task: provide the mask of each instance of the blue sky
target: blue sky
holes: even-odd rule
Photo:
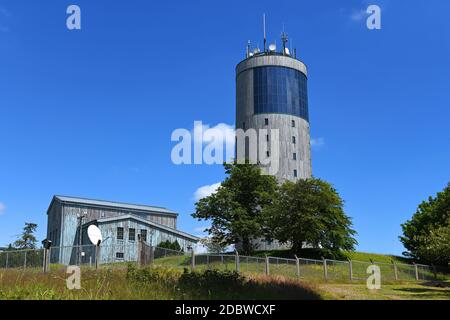
[[[450,1],[370,1],[382,7],[382,30],[372,32],[366,28],[365,1],[158,1],[50,0],[46,1],[0,0],[0,246],[13,241],[27,220],[38,223],[40,240],[45,236],[47,208],[53,195],[60,194],[164,206],[179,212],[179,229],[196,234],[207,224],[193,220],[190,215],[194,210],[194,194],[198,188],[216,183],[223,179],[223,168],[217,165],[176,166],[171,161],[171,132],[177,128],[192,128],[195,119],[212,126],[222,123],[235,125],[235,65],[243,58],[247,39],[262,46],[261,15],[266,12],[269,40],[278,39],[284,25],[300,57],[309,67],[309,98],[311,133],[316,142],[313,148],[313,175],[332,182],[346,202],[346,211],[353,219],[358,234],[359,250],[374,252],[399,254],[404,250],[398,239],[401,223],[410,218],[421,201],[443,189],[450,177],[450,18]],[[65,24],[67,6],[78,4],[82,11],[82,31],[68,31]]]

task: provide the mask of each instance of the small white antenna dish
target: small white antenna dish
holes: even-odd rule
[[[102,241],[102,235],[100,230],[97,226],[93,225],[90,225],[87,230],[88,236],[91,242],[95,245],[99,245]]]
[[[255,48],[253,52],[255,54],[256,54],[260,53],[260,49],[259,48]]]
[[[276,45],[274,44],[270,44],[269,47],[269,51],[271,52],[275,52],[276,50]]]
[[[250,52],[249,55],[249,57],[252,57],[254,55],[253,52]]]
[[[285,51],[286,56],[287,55],[290,55],[290,52],[288,48],[286,46]]]

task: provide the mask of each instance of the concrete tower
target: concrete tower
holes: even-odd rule
[[[274,43],[261,51],[257,48],[252,50],[248,44],[246,58],[236,66],[236,128],[246,130],[251,129],[267,129],[270,133],[270,129],[278,129],[279,135],[279,169],[274,175],[280,183],[286,180],[294,181],[311,177],[312,173],[310,145],[310,129],[308,111],[307,78],[307,69],[305,64],[296,58],[295,50],[291,54],[286,45],[288,36],[283,32],[282,37],[282,47],[278,51]],[[261,135],[259,139],[265,139]]]

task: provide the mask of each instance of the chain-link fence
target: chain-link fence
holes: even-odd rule
[[[42,268],[44,261],[44,249],[38,249],[36,250],[22,250],[6,251],[0,252],[0,269],[3,268],[9,269],[10,268],[16,269],[37,268]]]
[[[26,269],[33,268],[47,271],[52,268],[63,267],[69,265],[76,265],[90,267],[107,266],[111,267],[131,263],[137,263],[141,265],[151,264],[176,268],[201,270],[212,269],[236,271],[243,273],[257,273],[309,280],[326,280],[338,282],[356,280],[366,280],[369,275],[367,270],[369,266],[374,265],[379,266],[382,281],[413,281],[442,280],[450,278],[450,267],[438,267],[419,264],[391,263],[383,263],[352,260],[344,261],[325,259],[320,260],[300,258],[290,259],[275,257],[240,256],[238,253],[232,254],[207,253],[197,254],[158,247],[154,247],[138,242],[125,245],[120,244],[95,246],[91,245],[56,247],[46,249],[6,251],[0,252],[0,269]]]

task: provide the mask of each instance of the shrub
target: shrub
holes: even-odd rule
[[[128,280],[143,284],[156,283],[172,286],[176,285],[177,282],[180,276],[180,272],[178,270],[170,268],[158,266],[151,266],[146,268],[140,269],[136,268],[133,264],[128,264],[126,279]]]
[[[229,296],[238,291],[242,290],[246,282],[245,278],[238,273],[233,271],[206,270],[203,272],[189,272],[188,272],[187,268],[178,280],[178,287],[185,292],[190,292],[195,296],[209,296],[207,297],[216,296]]]

